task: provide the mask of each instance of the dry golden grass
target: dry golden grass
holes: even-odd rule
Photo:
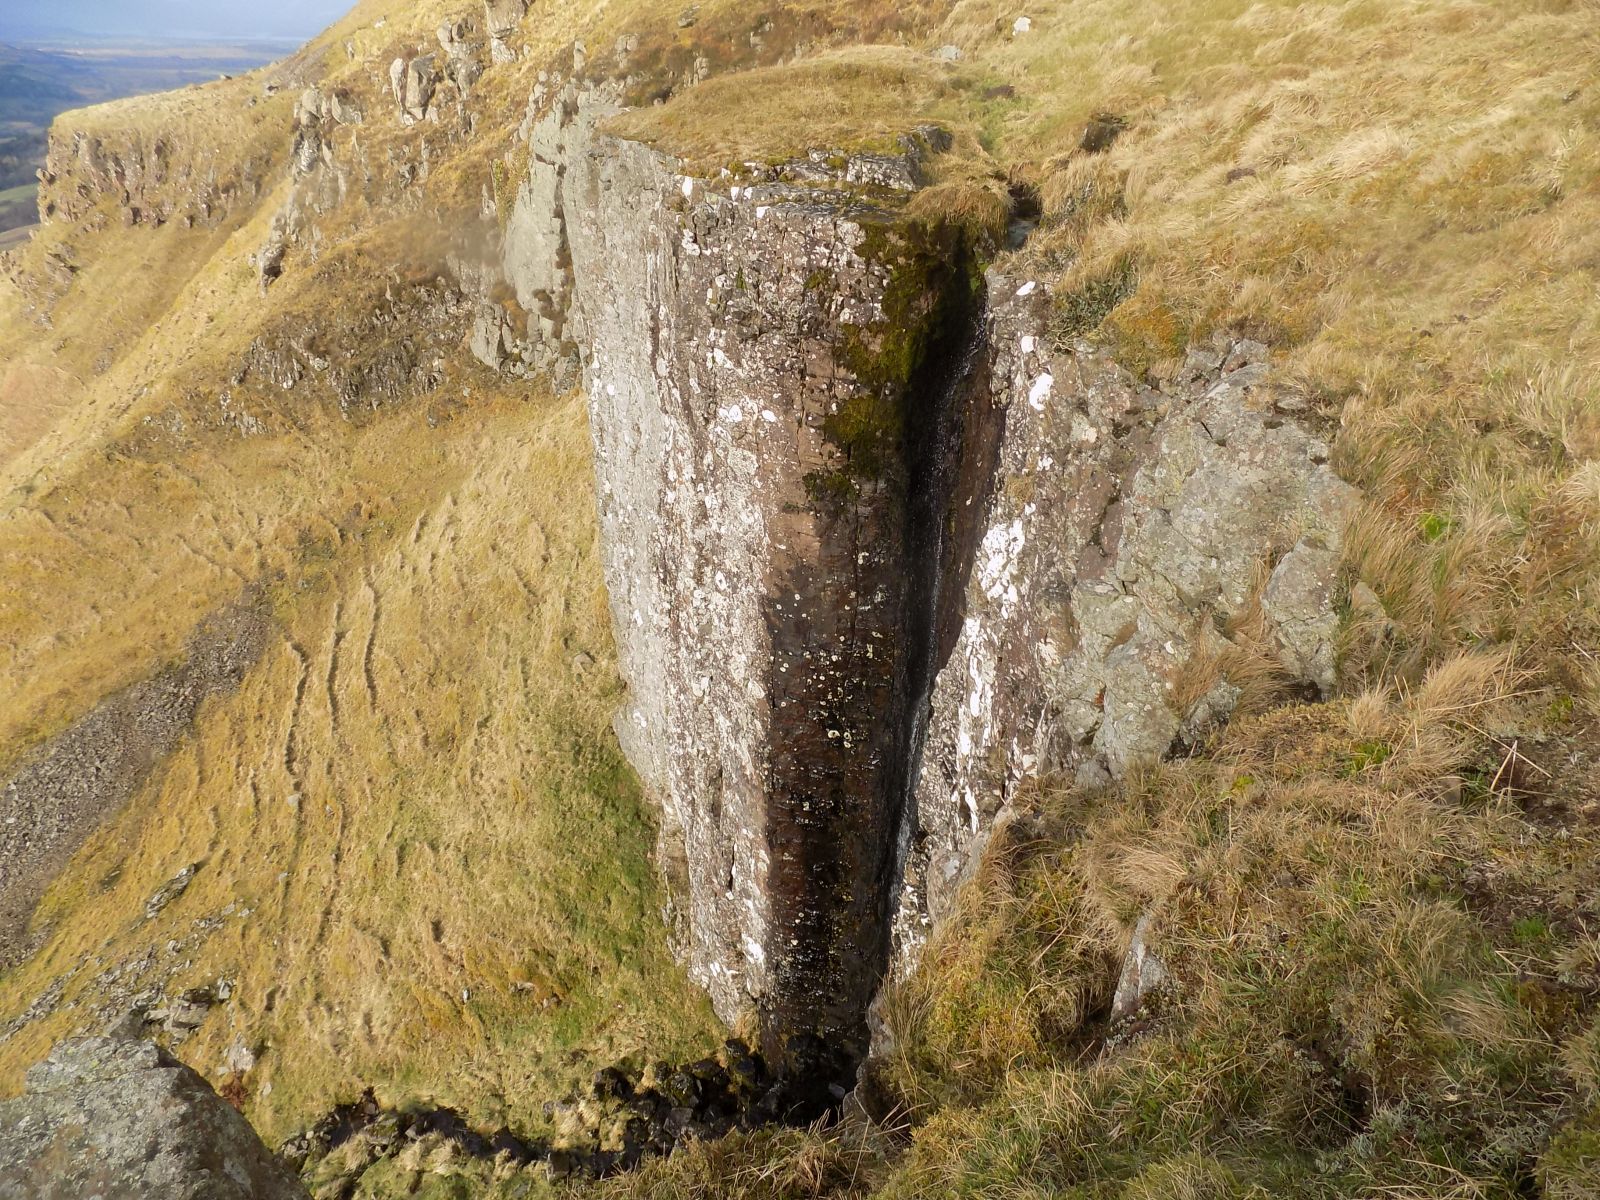
[[[869,46],[829,52],[797,63],[715,77],[683,93],[670,104],[639,109],[612,120],[608,128],[618,136],[647,142],[685,160],[690,169],[706,174],[747,162],[780,162],[811,147],[848,151],[860,148],[893,148],[894,140],[919,125],[946,120],[961,113],[955,72],[934,64],[926,55],[905,47]]]
[[[239,990],[188,1045],[210,1072],[236,1032],[266,1044],[248,1107],[274,1136],[370,1081],[392,1100],[428,1095],[485,1119],[518,1118],[597,1056],[695,1047],[712,1023],[660,947],[644,814],[604,726],[616,689],[599,595],[581,418],[572,400],[508,397],[452,356],[439,411],[419,405],[351,426],[309,397],[257,398],[270,434],[243,440],[214,428],[215,392],[249,342],[425,276],[413,223],[390,221],[401,201],[457,222],[518,158],[513,136],[536,76],[584,40],[591,75],[617,74],[612,45],[635,34],[639,90],[705,54],[713,78],[617,125],[706,166],[887,143],[922,121],[945,123],[958,142],[916,211],[999,234],[1014,183],[1038,189],[1045,221],[1009,267],[1051,281],[1071,329],[1107,340],[1133,370],[1166,372],[1191,340],[1222,328],[1271,342],[1281,378],[1340,428],[1338,462],[1370,495],[1345,556],[1382,608],[1352,606],[1345,662],[1354,700],[1247,721],[1206,759],[1152,773],[1116,801],[1051,800],[1052,825],[994,860],[925,974],[889,999],[899,1047],[888,1076],[923,1124],[899,1165],[801,1133],[708,1149],[609,1189],[658,1196],[979,1195],[1282,1196],[1333,1169],[1332,1195],[1490,1195],[1537,1153],[1546,1196],[1579,1196],[1594,1178],[1596,1039],[1562,987],[1592,987],[1592,830],[1553,834],[1525,821],[1500,785],[1530,771],[1503,736],[1600,708],[1600,467],[1600,365],[1598,11],[1589,0],[1073,0],[1031,4],[1028,34],[991,0],[899,5],[823,0],[756,13],[732,0],[707,0],[692,27],[654,0],[535,0],[519,41],[526,57],[483,77],[477,134],[463,145],[392,121],[384,65],[467,6],[447,0],[367,0],[306,52],[300,65],[357,96],[370,118],[355,132],[372,163],[431,139],[432,175],[416,195],[359,187],[263,302],[245,258],[263,242],[284,185],[216,230],[48,230],[22,255],[26,272],[64,248],[82,269],[43,332],[22,296],[0,285],[0,361],[71,376],[54,413],[0,414],[0,766],[177,652],[201,616],[265,580],[283,636],[237,695],[208,705],[195,738],[83,853],[41,909],[54,934],[40,956],[0,983],[0,1018],[64,977],[67,1008],[0,1045],[1,1087],[106,990],[94,973],[220,917],[174,983],[229,976]],[[1146,912],[1187,990],[1153,1035],[1079,1063],[1132,921]],[[72,118],[145,136],[180,119],[194,145],[286,143],[288,96],[243,111],[248,80]],[[1227,676],[1265,705],[1278,683],[1270,661],[1245,653],[1191,664],[1185,695]],[[143,899],[181,864],[207,861],[187,894],[152,923],[136,923]],[[1097,113],[1126,123],[1104,153],[1078,147]],[[1532,1095],[1577,1114],[1553,1143]],[[949,41],[965,52],[953,68],[923,53]],[[173,414],[204,429],[168,441]]]
[[[589,1064],[634,1052],[694,1054],[715,1021],[669,959],[659,934],[648,817],[607,728],[618,698],[590,504],[586,433],[580,402],[478,405],[434,429],[416,412],[356,436],[348,450],[355,459],[395,464],[424,483],[415,499],[340,486],[362,516],[326,532],[277,604],[285,631],[237,695],[208,706],[195,737],[86,849],[37,914],[53,931],[45,950],[6,981],[7,1007],[20,1007],[50,979],[68,975],[67,1001],[96,996],[96,971],[193,931],[195,919],[222,916],[221,926],[188,952],[171,989],[222,977],[236,981],[236,994],[183,1049],[200,1069],[220,1073],[224,1049],[237,1035],[269,1049],[249,1083],[250,1113],[273,1138],[370,1083],[394,1101],[428,1095],[489,1120],[537,1124],[539,1099],[563,1091]],[[68,1011],[28,1026],[0,1051],[6,1086],[79,1016]],[[155,922],[141,921],[143,900],[187,862],[206,863],[188,892]]]
[[[78,385],[74,377],[57,368],[20,362],[9,364],[0,375],[0,419],[0,467],[29,447],[52,427],[66,409],[73,405]]]

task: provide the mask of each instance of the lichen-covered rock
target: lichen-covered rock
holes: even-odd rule
[[[484,68],[481,56],[482,42],[475,35],[474,23],[469,17],[440,24],[436,33],[445,57],[444,73],[465,97],[481,76]]]
[[[307,1194],[292,1171],[269,1152],[245,1120],[198,1075],[151,1042],[79,1037],[59,1043],[46,1061],[28,1071],[26,1095],[0,1105],[0,1195],[7,1200],[76,1200],[97,1196],[125,1200],[305,1200]]]
[[[527,0],[485,0],[485,26],[490,38],[492,61],[499,64],[515,61],[516,55],[508,41],[519,29],[527,9]]]
[[[1045,338],[1045,297],[1038,285],[994,277],[989,280],[992,402],[1004,413],[1004,435],[958,638],[939,675],[907,833],[907,853],[896,930],[900,966],[908,966],[1022,781],[1046,771],[1076,773],[1084,783],[1103,784],[1204,736],[1275,663],[1282,683],[1327,691],[1335,683],[1335,582],[1340,534],[1357,494],[1328,467],[1329,447],[1319,434],[1283,412],[1269,383],[1264,346],[1226,343],[1191,356],[1180,381],[1158,391],[1141,383],[1092,346],[1055,350]]]
[[[864,1010],[886,962],[886,904],[913,732],[913,704],[928,670],[927,596],[933,562],[918,538],[944,515],[918,506],[952,486],[937,472],[945,417],[954,407],[941,357],[969,334],[970,254],[955,231],[917,228],[861,191],[780,183],[706,185],[642,145],[611,142],[589,153],[602,100],[568,94],[530,135],[534,164],[507,227],[507,275],[527,309],[564,296],[573,338],[585,351],[607,576],[631,702],[618,723],[627,751],[664,806],[663,857],[683,884],[689,966],[727,1019],[758,1008],[770,1039],[816,1031],[838,1046],[863,1048]]]
[[[1123,963],[1111,1008],[1112,1021],[1122,1021],[1133,1017],[1149,997],[1168,984],[1170,977],[1164,963],[1149,947],[1148,940],[1150,918],[1148,913],[1137,920]]]
[[[475,358],[491,369],[499,370],[508,357],[513,336],[503,311],[492,305],[485,304],[480,306],[469,333],[469,347]]]
[[[409,126],[428,119],[431,114],[431,106],[438,79],[434,55],[430,53],[394,59],[390,69],[390,85],[403,125]]]
[[[606,570],[629,699],[617,725],[626,752],[663,806],[662,852],[691,969],[729,1020],[754,1007],[777,1036],[812,1029],[848,1046],[886,962],[887,927],[907,965],[1022,781],[1045,770],[1070,771],[1096,787],[1206,735],[1265,674],[1324,692],[1333,686],[1338,537],[1354,492],[1330,471],[1325,441],[1275,402],[1261,345],[1244,341],[1199,348],[1171,387],[1146,387],[1088,344],[1061,351],[1046,342],[1047,299],[1037,285],[975,275],[962,245],[899,217],[897,197],[920,186],[922,158],[947,144],[938,130],[919,130],[895,157],[813,154],[712,183],[684,176],[661,154],[599,133],[615,97],[540,84],[524,134],[532,159],[505,227],[503,274],[544,335],[579,347],[590,397]],[[494,316],[474,328],[473,350],[492,366],[507,358],[509,330]]]

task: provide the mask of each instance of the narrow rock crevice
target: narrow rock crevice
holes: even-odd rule
[[[960,231],[910,218],[904,204],[943,139],[920,132],[892,162],[813,152],[796,169],[688,177],[674,159],[602,131],[619,98],[566,86],[526,129],[532,164],[505,227],[504,278],[519,297],[561,296],[589,399],[605,571],[628,698],[616,724],[623,749],[660,805],[662,863],[678,948],[725,1021],[758,1020],[763,1050],[776,1059],[795,1036],[819,1037],[847,1075],[869,1049],[868,1009],[887,973],[908,970],[1024,781],[1046,771],[1075,773],[1086,786],[1100,787],[1226,719],[1240,693],[1224,669],[1243,652],[1278,654],[1287,677],[1328,687],[1338,529],[1353,493],[1327,469],[1327,447],[1314,432],[1268,414],[1266,347],[1220,336],[1158,389],[1127,374],[1101,349],[1051,338],[1053,302],[1040,282],[982,274],[978,251]],[[1230,646],[1225,619],[1247,606],[1260,565],[1279,563],[1264,602],[1272,637],[1259,648]],[[1041,217],[1038,195],[1018,185],[1008,243],[1019,246]]]
[[[760,1008],[769,1047],[799,1032],[817,1032],[836,1048],[846,1074],[866,1054],[866,1010],[887,969],[892,909],[903,857],[904,823],[932,681],[963,579],[960,546],[970,535],[960,521],[986,474],[968,443],[982,425],[971,385],[984,369],[983,302],[974,247],[945,229],[890,233],[900,257],[886,296],[888,319],[904,323],[880,332],[877,353],[893,353],[896,339],[912,339],[907,375],[884,383],[874,379],[875,363],[856,362],[855,380],[880,390],[869,400],[856,390],[841,405],[872,405],[869,415],[836,423],[846,464],[808,482],[811,503],[805,517],[815,535],[804,556],[784,560],[767,612],[775,665],[770,677],[775,706],[782,718],[769,785],[769,841],[776,851],[767,887],[775,924],[788,938],[776,986]],[[915,316],[892,311],[897,291],[913,287]]]

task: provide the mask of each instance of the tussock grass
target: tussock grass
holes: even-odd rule
[[[1001,835],[917,974],[885,998],[892,1052],[874,1081],[909,1126],[903,1141],[879,1144],[850,1184],[821,1193],[894,1197],[1514,1197],[1539,1178],[1547,1195],[1583,1196],[1592,1182],[1597,1071],[1594,1000],[1599,982],[1589,898],[1597,874],[1593,825],[1534,826],[1494,776],[1503,748],[1484,728],[1529,702],[1500,654],[1452,658],[1407,693],[1276,711],[1236,723],[1208,757],[1156,768],[1117,795],[1084,796],[1047,780],[1035,790],[1032,815]],[[1108,1026],[1105,1016],[1129,933],[1140,916],[1150,916],[1149,943],[1173,975],[1130,1025]],[[798,1145],[752,1149],[776,1176],[830,1143],[818,1133]],[[1440,772],[1485,782],[1442,792]]]

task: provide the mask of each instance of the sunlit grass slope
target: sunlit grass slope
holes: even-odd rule
[[[250,261],[284,195],[284,178],[269,174],[263,194],[211,227],[123,228],[109,200],[80,225],[52,224],[15,260],[15,278],[0,286],[0,345],[5,363],[0,470],[0,770],[8,770],[111,692],[183,656],[186,639],[208,614],[242,602],[273,625],[268,649],[236,693],[207,701],[194,734],[81,853],[35,914],[43,948],[0,983],[0,1090],[12,1091],[54,1037],[97,1027],[120,1005],[226,979],[232,994],[181,1048],[276,1141],[370,1085],[393,1104],[436,1099],[481,1120],[538,1128],[542,1104],[616,1058],[644,1053],[696,1057],[715,1040],[716,1019],[669,957],[652,861],[653,819],[608,727],[620,695],[598,562],[589,445],[581,398],[503,382],[419,316],[437,301],[438,248],[373,202],[336,229],[341,238],[263,297]],[[197,154],[252,149],[256,136],[288,143],[288,97],[262,99],[259,78],[217,85],[211,106],[193,110],[193,96],[159,97],[64,118],[96,128],[193,135]],[[345,415],[315,376],[292,392],[240,370],[258,344],[312,337],[337,364],[408,363],[400,399]],[[144,901],[187,865],[200,864],[189,889],[153,918]],[[236,1042],[258,1055],[241,1078],[224,1061]]]
[[[349,514],[299,546],[303,569],[273,589],[284,633],[237,695],[208,707],[196,737],[82,854],[38,914],[55,929],[46,949],[6,983],[17,1004],[65,974],[65,1001],[56,1017],[29,1025],[2,1050],[8,1082],[78,1017],[70,1003],[104,993],[101,970],[171,938],[190,938],[168,992],[226,977],[236,991],[183,1050],[220,1079],[225,1048],[237,1037],[267,1050],[250,1080],[252,1113],[269,1136],[283,1136],[314,1112],[371,1084],[392,1100],[431,1096],[490,1119],[537,1123],[539,1102],[579,1078],[583,1065],[639,1051],[691,1053],[714,1022],[668,958],[660,925],[648,814],[608,732],[617,695],[588,505],[587,437],[579,402],[483,403],[431,428],[420,414],[353,438],[347,450],[357,462],[402,464],[415,486],[396,494],[349,477],[340,484]],[[145,899],[183,866],[203,863],[190,888],[154,921],[143,920]],[[196,933],[196,920],[221,917],[218,929]]]
[[[607,1187],[652,1196],[1484,1196],[1596,1194],[1596,1098],[1593,719],[1600,714],[1600,183],[1600,11],[1591,0],[1074,0],[699,5],[534,0],[519,62],[492,68],[476,88],[477,132],[437,160],[405,206],[465,222],[520,157],[514,136],[540,70],[569,71],[582,38],[587,72],[650,101],[667,73],[704,58],[710,79],[615,125],[707,170],[821,148],[881,147],[925,121],[956,134],[918,211],[1001,227],[1013,194],[1038,193],[1040,228],[1003,266],[1052,285],[1059,344],[1098,338],[1131,369],[1160,378],[1216,331],[1260,338],[1369,498],[1347,542],[1348,572],[1382,603],[1350,608],[1340,702],[1244,724],[1204,756],[1096,801],[1042,785],[1034,837],[1003,848],[892,1015],[902,1048],[885,1082],[915,1128],[866,1142],[769,1133],[708,1148]],[[596,565],[586,441],[577,401],[507,388],[452,349],[427,397],[350,423],[314,393],[237,392],[264,432],[242,438],[218,398],[254,339],[304,327],[367,352],[372,316],[434,267],[380,171],[351,193],[263,300],[249,264],[285,191],[281,169],[262,198],[212,229],[49,228],[21,258],[31,288],[0,287],[0,769],[172,657],[207,612],[258,595],[280,633],[239,694],[209,702],[193,740],[85,851],[42,906],[46,948],[0,987],[0,1021],[64,979],[54,1012],[0,1044],[0,1087],[119,986],[94,975],[179,940],[172,986],[226,976],[238,989],[187,1045],[213,1077],[236,1034],[265,1051],[243,1088],[247,1110],[275,1137],[363,1084],[521,1119],[601,1056],[703,1045],[712,1020],[664,956],[643,810],[605,726],[617,692]],[[306,52],[303,68],[352,90],[370,120],[336,134],[379,164],[420,135],[392,121],[385,64],[468,3],[367,0]],[[158,98],[76,118],[158,129],[184,112],[194,137],[287,146],[293,88],[273,99],[242,79],[179,102]],[[1098,1020],[1134,919],[1146,912],[1179,986],[1148,1028],[1106,1043]],[[204,862],[188,892],[147,923],[142,902],[182,865]],[[626,34],[638,41],[624,78],[611,49]],[[1089,123],[1118,132],[1107,148],[1084,148]]]

